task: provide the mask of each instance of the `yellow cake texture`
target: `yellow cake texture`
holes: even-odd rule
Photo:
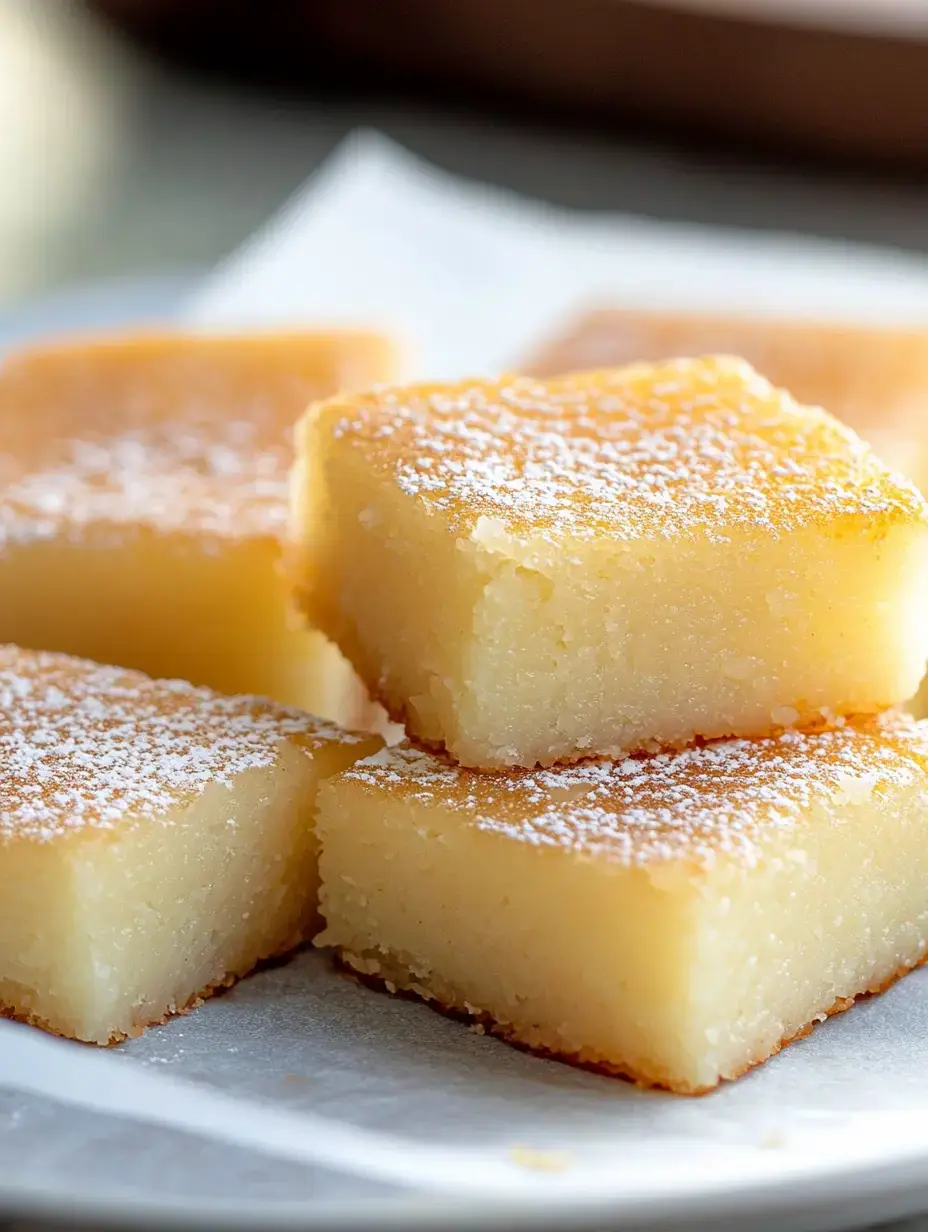
[[[354,735],[298,712],[255,698],[225,696],[178,681],[156,681],[137,673],[59,655],[0,646],[0,1012],[80,1040],[102,1044],[136,1033],[250,971],[259,960],[286,952],[313,935],[317,925],[317,842],[313,825],[318,783],[381,746],[375,735]]]
[[[159,677],[181,677],[231,693],[258,693],[349,724],[366,723],[370,706],[362,687],[337,649],[293,617],[278,567],[285,524],[293,423],[313,398],[376,381],[392,372],[391,345],[375,335],[344,333],[204,337],[175,333],[80,341],[15,354],[0,367],[0,639],[131,667]]]
[[[388,389],[325,401],[310,410],[298,427],[290,569],[306,618],[335,640],[394,718],[405,720],[411,735],[472,767],[534,766],[725,736],[761,736],[782,728],[830,723],[840,716],[877,711],[914,695],[928,656],[928,508],[912,484],[890,471],[855,434],[822,410],[803,407],[737,359],[707,358],[600,371],[545,382],[531,378]]]
[[[547,769],[483,774],[406,745],[382,751],[322,785],[319,797],[323,931],[316,943],[332,945],[355,971],[474,1018],[505,1038],[537,1051],[686,1094],[700,1093],[743,1073],[863,993],[878,991],[925,958],[928,939],[928,723],[891,715],[859,720],[819,733],[788,732],[756,741],[727,741],[682,751]]]

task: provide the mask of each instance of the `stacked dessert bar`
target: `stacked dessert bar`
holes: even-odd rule
[[[706,358],[591,372],[579,376],[390,389],[322,401],[299,425],[291,578],[307,619],[333,639],[409,738],[325,782],[318,801],[323,937],[357,971],[471,1016],[519,1044],[681,1092],[698,1093],[743,1072],[863,993],[878,990],[922,960],[928,948],[928,728],[894,709],[917,690],[928,652],[928,509],[914,487],[888,469],[848,428],[773,387],[743,361]]]
[[[679,355],[725,354],[743,357],[775,384],[789,390],[799,401],[824,407],[867,439],[881,456],[917,482],[928,480],[923,434],[917,432],[928,387],[928,333],[924,330],[717,313],[619,308],[601,308],[585,312],[528,358],[525,371],[544,378],[567,372],[660,360]]]
[[[758,1063],[819,1020],[911,969],[928,952],[928,728],[898,709],[917,689],[928,653],[928,506],[848,428],[772,386],[742,360],[678,360],[555,377],[352,391],[392,377],[393,348],[373,335],[208,338],[172,335],[58,346],[7,361],[0,380],[0,1011],[97,1044],[131,1035],[311,938],[333,946],[357,972],[470,1016],[518,1044],[685,1093],[704,1091]],[[407,740],[389,749],[369,727],[381,725],[373,698],[407,728]],[[295,469],[289,429],[313,399],[298,428]]]

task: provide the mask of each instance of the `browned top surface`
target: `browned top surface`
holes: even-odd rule
[[[787,732],[767,739],[725,741],[677,752],[612,761],[591,761],[543,770],[511,770],[490,774],[463,769],[445,758],[404,745],[384,750],[345,772],[345,777],[369,792],[459,816],[465,823],[519,842],[588,854],[631,866],[677,860],[709,867],[720,856],[754,864],[769,836],[794,827],[811,805],[830,801],[840,814],[867,804],[882,793],[915,785],[928,790],[928,724],[900,714],[849,722],[835,730],[816,733]]]
[[[333,333],[204,337],[179,333],[75,342],[21,352],[0,366],[0,536],[19,538],[76,531],[91,523],[206,532],[222,536],[278,535],[286,523],[288,469],[292,458],[291,429],[310,401],[345,388],[363,387],[391,375],[390,345],[377,335]]]
[[[809,525],[844,526],[853,518],[877,534],[884,525],[928,521],[928,511],[913,487],[890,472],[853,433],[822,411],[801,406],[738,359],[704,358],[589,372],[550,381],[522,378],[388,389],[328,401],[310,413],[305,439],[310,450],[330,439],[360,453],[368,465],[430,511],[442,515],[457,533],[470,534],[483,519],[518,537],[542,536],[553,541],[607,538],[613,541],[698,534],[721,538],[738,526],[761,526],[775,535]]]
[[[224,696],[180,681],[157,681],[138,673],[56,654],[28,651],[10,645],[0,646],[0,842],[21,839],[45,841],[85,828],[111,829],[132,818],[163,814],[187,802],[213,781],[229,786],[242,771],[271,767],[283,739],[292,740],[310,753],[332,742],[356,743],[373,738],[346,733],[332,724],[258,698]]]

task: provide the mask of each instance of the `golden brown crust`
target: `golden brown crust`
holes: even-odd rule
[[[18,422],[4,426],[21,440],[46,449],[48,435],[79,433],[108,436],[116,429],[192,416],[195,422],[220,426],[222,420],[244,415],[254,422],[256,445],[278,444],[281,428],[290,429],[309,401],[338,390],[363,389],[396,373],[396,346],[387,336],[360,330],[249,332],[210,335],[181,329],[123,334],[92,335],[28,346],[8,356],[0,367],[0,407]]]
[[[696,1097],[708,1094],[725,1082],[734,1081],[779,1053],[784,1047],[811,1034],[814,1029],[829,1017],[847,1011],[861,998],[880,995],[914,969],[928,962],[928,949],[914,963],[902,966],[886,979],[850,997],[839,997],[829,1009],[791,1035],[783,1038],[764,1054],[745,1064],[737,1073],[725,1076],[712,1085],[694,1086],[656,1068],[648,1069],[602,1061],[593,1061],[576,1055],[529,1044],[522,1040],[514,1026],[498,1023],[488,1012],[475,1013],[458,1006],[448,1005],[414,990],[398,987],[388,978],[362,971],[353,965],[351,955],[340,950],[335,953],[335,962],[349,975],[369,987],[419,1001],[425,1000],[436,1011],[450,1018],[479,1027],[482,1031],[532,1055],[569,1064],[577,1068],[630,1082],[643,1089],[662,1089],[681,1096]]]
[[[159,1017],[153,1017],[133,1026],[125,1031],[113,1031],[106,1041],[85,1039],[61,1027],[56,1027],[47,1019],[30,1011],[24,1011],[10,1005],[0,1005],[0,1018],[20,1022],[40,1029],[48,1034],[97,1047],[110,1047],[140,1036],[150,1027],[164,1024],[172,1018],[188,1014],[201,1005],[209,997],[221,993],[255,969],[251,967],[239,974],[229,974],[212,982],[200,991],[194,994],[184,1003],[169,1009]]]
[[[711,537],[762,524],[778,535],[814,525],[830,531],[855,527],[877,536],[896,525],[928,523],[928,511],[912,487],[887,469],[848,429],[820,409],[799,405],[740,360],[717,355],[589,371],[551,380],[519,378],[376,389],[356,396],[339,396],[312,406],[298,431],[301,454],[334,448],[359,454],[367,470],[442,521],[446,529],[469,539],[488,525],[496,533],[552,544],[589,541],[640,542],[657,535]]]

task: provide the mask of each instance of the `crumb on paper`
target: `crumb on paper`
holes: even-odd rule
[[[562,1151],[541,1150],[520,1146],[513,1146],[510,1150],[510,1156],[513,1162],[521,1167],[538,1172],[552,1173],[566,1171],[570,1166],[570,1160],[568,1155]]]
[[[760,1142],[760,1146],[765,1149],[781,1149],[787,1147],[787,1139],[785,1133],[780,1130],[771,1130],[764,1135]]]

